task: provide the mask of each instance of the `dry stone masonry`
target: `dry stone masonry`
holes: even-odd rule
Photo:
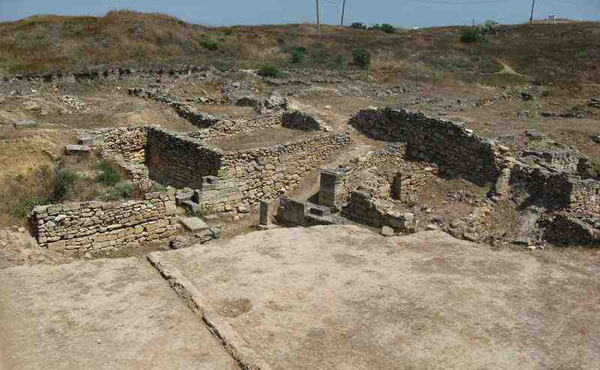
[[[420,113],[412,113],[405,110],[387,108],[383,109],[374,108],[361,111],[350,120],[349,124],[366,135],[375,139],[392,142],[403,142],[407,144],[407,157],[437,164],[440,170],[452,172],[458,176],[466,178],[475,183],[482,184],[495,182],[502,168],[506,167],[505,160],[494,143],[478,136],[464,125],[445,120],[427,117]]]
[[[33,209],[31,220],[32,226],[39,244],[50,249],[71,252],[97,250],[114,250],[168,238],[176,233],[178,227],[176,223],[175,214],[176,209],[174,191],[145,194],[144,200],[135,200],[124,202],[105,203],[101,202],[91,202],[38,206]]]

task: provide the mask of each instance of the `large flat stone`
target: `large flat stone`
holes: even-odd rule
[[[68,155],[87,155],[90,153],[91,149],[90,147],[85,145],[80,145],[70,144],[65,146],[65,154]]]
[[[403,237],[382,237],[364,229],[352,226],[319,226],[307,228],[283,228],[249,234],[203,246],[159,254],[166,263],[174,267],[191,282],[195,293],[206,305],[207,319],[227,334],[229,325],[272,369],[370,369],[535,369],[566,368],[594,370],[600,368],[600,293],[600,260],[589,252],[573,253],[528,253],[506,250],[494,251],[490,247],[457,240],[440,231],[423,232]]]
[[[199,218],[195,217],[189,217],[185,218],[183,217],[179,219],[180,223],[184,226],[186,230],[194,232],[202,231],[210,228],[211,227],[204,222],[204,221]]]
[[[167,282],[144,260],[131,258],[80,262],[58,266],[26,266],[0,270],[0,369],[15,370],[30,369],[240,369],[219,342],[169,286]]]

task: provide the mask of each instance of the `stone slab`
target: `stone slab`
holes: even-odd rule
[[[219,342],[146,260],[131,258],[79,262],[58,266],[26,266],[0,270],[0,369],[14,370],[35,369],[240,369]]]
[[[186,230],[193,232],[197,232],[209,229],[211,227],[204,222],[204,221],[199,218],[195,217],[189,217],[185,218],[183,217],[179,219],[179,220]]]
[[[14,128],[16,129],[20,129],[36,127],[37,125],[37,121],[33,120],[23,120],[14,123]]]
[[[80,145],[70,144],[65,146],[65,154],[68,155],[85,155],[89,154],[91,150],[89,146],[84,145]]]
[[[353,226],[318,226],[307,228],[282,228],[253,233],[183,250],[160,253],[164,260],[193,284],[193,290],[210,309],[210,321],[234,330],[254,352],[274,369],[484,369],[522,369],[561,368],[600,369],[600,317],[596,309],[600,304],[600,260],[590,255],[539,253],[505,250],[495,251],[488,247],[455,239],[440,231],[423,232],[407,236],[385,238],[365,229]]]

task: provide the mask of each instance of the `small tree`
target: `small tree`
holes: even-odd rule
[[[366,25],[360,22],[355,22],[350,25],[351,30],[352,29],[365,30],[367,29]]]
[[[362,69],[366,69],[369,67],[370,63],[370,55],[369,51],[363,48],[357,48],[353,50],[353,60],[356,65],[357,65]]]
[[[386,33],[391,34],[395,33],[396,32],[396,28],[390,24],[389,24],[386,23],[381,25],[380,30]]]
[[[477,27],[469,27],[462,30],[460,40],[464,43],[471,43],[479,41],[482,39],[482,35],[480,29]]]

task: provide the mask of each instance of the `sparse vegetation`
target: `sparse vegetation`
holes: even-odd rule
[[[266,65],[261,68],[258,73],[260,76],[274,78],[285,78],[286,76],[287,75],[276,67],[271,65]]]
[[[364,30],[368,29],[367,28],[367,26],[360,22],[353,22],[350,26],[351,29]]]
[[[109,189],[103,197],[106,200],[111,201],[115,201],[121,199],[129,199],[133,197],[134,191],[133,184],[129,181],[123,181],[113,185]]]
[[[73,171],[68,169],[62,169],[59,161],[55,167],[53,177],[53,191],[51,200],[54,202],[60,202],[72,198],[73,194],[73,183],[82,176]]]
[[[291,62],[295,64],[303,62],[305,60],[307,52],[307,49],[303,47],[296,47],[291,50],[290,54],[291,58]]]
[[[371,57],[369,52],[367,49],[363,48],[357,48],[353,50],[353,59],[354,63],[362,69],[366,69],[369,67],[371,60],[370,62]]]
[[[385,23],[380,25],[378,24],[376,24],[368,28],[369,30],[378,31],[382,31],[389,34],[392,34],[396,32],[396,28],[390,24]]]
[[[189,24],[167,15],[142,13],[130,11],[112,11],[101,17],[81,17],[37,16],[14,22],[0,23],[0,73],[6,74],[55,71],[89,71],[91,77],[96,73],[95,69],[110,66],[157,68],[175,64],[212,64],[219,68],[259,68],[265,65],[282,66],[281,46],[298,44],[309,45],[316,40],[312,28],[308,30],[299,25],[247,26],[234,26],[221,29]],[[467,57],[474,50],[485,60],[501,59],[524,76],[536,81],[560,83],[599,83],[598,63],[592,63],[598,56],[598,37],[589,37],[597,32],[597,23],[591,22],[503,26],[501,33],[497,24],[490,20],[475,28],[458,28],[463,42],[469,44],[468,48],[455,47],[456,27],[443,27],[421,30],[417,33],[395,33],[383,38],[375,33],[369,38],[362,32],[350,32],[345,28],[327,28],[327,37],[318,40],[325,46],[321,49],[308,46],[306,54],[288,49],[286,57],[290,64],[335,69],[345,66],[339,55],[350,56],[354,48],[364,48],[374,56],[382,51],[395,53],[394,60],[388,60],[382,65],[374,63],[371,70],[395,68],[398,75],[414,76],[411,57],[424,61],[423,54],[442,56],[457,54]],[[523,76],[503,76],[469,77],[474,81],[497,84],[499,79],[513,79],[523,83]],[[372,30],[393,31],[392,25],[373,25]],[[352,30],[364,30],[367,26],[356,21],[348,27]],[[426,61],[424,68],[436,68]],[[484,35],[487,42],[478,42]]]
[[[99,172],[97,177],[97,181],[107,186],[113,186],[120,182],[121,178],[119,174],[110,162],[105,160],[98,161],[98,170]]]
[[[469,28],[464,28],[461,32],[460,40],[464,43],[474,43],[479,41],[483,38],[482,37],[481,31],[479,27],[467,27]]]

